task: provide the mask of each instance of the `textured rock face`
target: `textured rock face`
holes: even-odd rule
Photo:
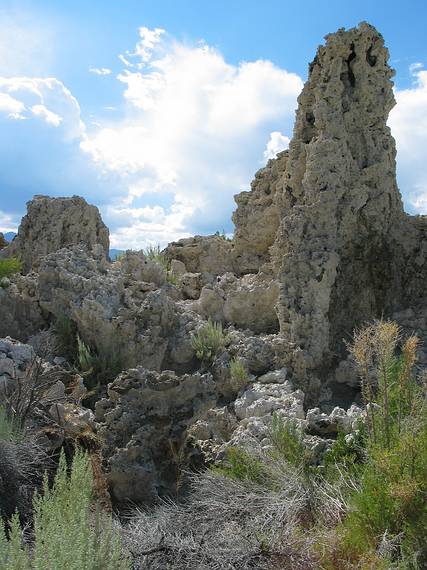
[[[256,333],[269,332],[278,332],[278,322],[275,307],[278,295],[278,283],[269,276],[261,273],[245,275],[240,279],[231,273],[227,273],[217,279],[215,283],[207,285],[202,289],[199,299],[191,304],[191,308],[206,318],[231,324],[243,329],[250,329]]]
[[[13,282],[9,282],[7,286],[0,286],[0,337],[10,336],[21,341],[25,341],[45,326],[46,322],[45,317],[39,303],[38,290],[38,276],[34,274],[30,274],[24,277],[19,275],[13,277]]]
[[[101,353],[114,351],[116,358],[123,362],[122,369],[142,363],[149,369],[159,370],[172,361],[177,368],[189,363],[194,358],[190,331],[194,329],[201,319],[195,313],[185,313],[168,294],[168,283],[160,287],[151,281],[142,281],[143,278],[160,281],[164,279],[163,268],[146,260],[140,255],[129,252],[120,263],[108,264],[99,246],[89,254],[80,245],[69,249],[62,249],[47,256],[41,264],[39,277],[40,305],[46,312],[58,317],[66,316],[74,322],[82,338]]]
[[[70,245],[82,243],[89,249],[98,244],[102,246],[105,256],[108,256],[109,244],[109,233],[100,216],[98,209],[94,206],[90,205],[82,198],[75,196],[71,198],[52,198],[45,196],[35,196],[27,205],[27,214],[23,218],[16,237],[13,241],[5,250],[6,255],[19,255],[24,263],[24,273],[38,268],[41,259],[48,254]]]
[[[109,387],[108,394],[109,398],[98,402],[96,408],[96,419],[104,423],[100,434],[105,439],[104,458],[108,465],[108,476],[113,496],[118,503],[125,504],[130,501],[150,503],[159,496],[176,495],[179,472],[183,458],[182,447],[185,441],[187,427],[215,404],[214,384],[210,374],[199,374],[176,376],[171,370],[160,373],[148,371],[143,368],[136,368],[122,373]]]
[[[251,184],[251,191],[240,193],[234,197],[238,207],[233,215],[233,221],[235,225],[234,244],[235,263],[241,273],[256,273],[262,265],[270,261],[269,249],[273,244],[275,240],[280,221],[280,213],[278,205],[278,199],[282,186],[281,181],[284,175],[288,158],[288,150],[278,154],[276,158],[269,160],[266,166],[257,172]]]
[[[232,252],[233,248],[232,242],[218,235],[210,236],[198,236],[182,239],[176,242],[172,242],[165,250],[166,257],[170,260],[177,260],[183,263],[187,271],[191,273],[206,273],[205,282],[209,281],[209,277],[214,277],[233,270],[234,264]]]
[[[279,198],[281,221],[277,239],[273,249],[280,287],[278,310],[281,332],[292,345],[300,348],[295,368],[301,379],[315,369],[318,376],[331,365],[332,354],[343,351],[342,339],[349,336],[356,325],[368,319],[388,313],[404,296],[421,294],[426,273],[425,241],[421,246],[417,243],[426,227],[425,219],[411,220],[404,214],[395,176],[395,143],[386,124],[388,114],[394,103],[391,78],[393,73],[387,62],[388,54],[381,36],[372,26],[362,23],[359,27],[327,36],[326,45],[320,47],[311,65],[309,78],[300,96],[294,131]]]
[[[7,242],[3,234],[3,233],[0,232],[0,250],[7,246]]]

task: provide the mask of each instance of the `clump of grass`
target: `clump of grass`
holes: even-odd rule
[[[161,250],[159,245],[154,246],[150,245],[143,251],[146,258],[159,264],[162,266],[166,273],[166,281],[173,285],[178,285],[178,280],[176,276],[171,269],[171,262]]]
[[[248,481],[260,484],[264,483],[268,477],[268,472],[266,466],[263,461],[240,447],[228,447],[226,454],[226,458],[222,465],[217,467],[212,468],[214,472],[221,474],[232,479],[243,481]]]
[[[82,372],[87,373],[93,372],[96,362],[96,358],[94,354],[87,344],[86,344],[77,333],[77,359],[79,368]]]
[[[159,245],[150,245],[145,249],[143,251],[146,258],[159,264],[166,270],[164,271],[170,271],[170,262],[164,254],[163,254]]]
[[[206,363],[211,364],[219,353],[219,352],[225,348],[227,337],[220,322],[213,322],[210,318],[207,323],[200,328],[198,330],[193,336],[191,342],[194,350],[198,359]]]
[[[308,467],[312,459],[312,455],[303,440],[304,434],[300,427],[290,418],[284,418],[277,414],[273,414],[270,436],[273,447],[273,455],[282,457],[290,464],[297,467],[299,466]]]
[[[69,476],[64,454],[61,458],[53,486],[51,489],[46,475],[42,493],[34,497],[34,542],[30,545],[25,545],[18,515],[13,516],[8,540],[5,532],[4,525],[0,525],[0,567],[9,570],[52,570],[56,568],[66,568],[70,570],[79,570],[83,568],[90,570],[126,570],[130,568],[129,560],[123,555],[119,535],[114,531],[111,518],[100,513],[98,508],[94,514],[92,508],[93,504],[94,486],[92,470],[88,456],[78,450],[75,455]]]
[[[0,279],[11,276],[22,271],[23,264],[21,260],[16,257],[9,257],[11,258],[0,259]]]
[[[235,391],[239,391],[242,387],[246,385],[248,381],[248,374],[246,369],[241,359],[235,356],[230,363],[230,369],[231,383],[232,387]]]

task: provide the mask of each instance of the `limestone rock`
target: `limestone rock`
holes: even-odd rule
[[[130,501],[137,503],[150,503],[160,496],[175,494],[179,471],[185,461],[183,450],[187,428],[215,405],[215,387],[210,374],[194,374],[179,376],[170,371],[154,372],[140,367],[123,372],[108,388],[108,399],[99,401],[96,406],[96,419],[102,423],[101,434],[105,442],[103,453],[108,473],[108,478],[113,496],[116,502],[123,505]]]
[[[240,273],[256,273],[262,265],[270,260],[269,249],[274,243],[280,222],[280,212],[278,204],[278,195],[281,190],[280,182],[286,167],[288,156],[288,151],[284,151],[278,154],[276,158],[269,160],[266,166],[257,172],[251,186],[251,192],[242,192],[234,197],[238,207],[233,215],[233,221],[236,227],[233,241],[236,264]]]
[[[7,287],[0,287],[0,337],[10,336],[23,342],[27,341],[29,337],[35,334],[47,325],[46,316],[40,306],[39,301],[38,275],[34,274],[29,274],[25,276],[19,275],[14,275],[9,282]]]
[[[277,410],[283,410],[287,417],[293,417],[301,419],[305,418],[304,408],[303,410],[304,394],[299,390],[295,391],[289,381],[282,384],[266,384],[259,382],[255,382],[235,401],[234,406],[236,415],[240,419],[252,417],[261,417],[266,415],[270,415]]]
[[[140,277],[162,280],[162,274],[138,255],[124,255],[124,271],[120,261],[109,265],[101,255],[89,255],[80,245],[49,254],[41,264],[39,277],[40,305],[46,311],[57,317],[66,316],[75,323],[82,339],[101,354],[110,354],[122,363],[122,369],[142,363],[151,369],[160,370],[164,362],[172,362],[175,358],[180,366],[194,358],[189,331],[199,323],[200,318],[189,311],[188,315],[168,294],[168,283],[159,288],[156,284],[139,281]],[[184,331],[188,338],[183,339]]]
[[[192,309],[206,318],[231,324],[244,329],[249,329],[257,333],[270,333],[278,330],[278,322],[275,307],[278,296],[278,283],[268,275],[262,273],[245,275],[241,278],[237,278],[233,273],[226,273],[220,277],[213,283],[203,287],[199,299],[191,305]]]
[[[109,233],[100,216],[98,209],[94,206],[88,204],[83,198],[75,196],[71,198],[52,198],[47,196],[37,195],[27,205],[27,213],[22,220],[17,235],[13,241],[2,253],[8,256],[19,255],[23,262],[25,272],[38,268],[42,258],[48,254],[70,245],[82,243],[90,250],[99,243],[106,258],[109,248]]]
[[[426,218],[410,218],[404,214],[395,176],[395,144],[386,123],[389,112],[394,104],[391,78],[393,73],[387,62],[388,54],[381,35],[370,25],[362,23],[359,27],[329,35],[310,66],[309,77],[300,96],[294,132],[281,182],[279,201],[281,222],[273,251],[280,287],[278,310],[281,331],[295,353],[294,370],[301,380],[316,376],[323,380],[333,365],[335,358],[346,354],[343,342],[357,325],[376,316],[387,315],[410,296],[415,299],[423,294],[427,272],[425,239],[427,228]]]
[[[212,235],[210,236],[197,236],[189,238],[185,238],[175,242],[170,243],[164,251],[165,256],[170,260],[176,260],[180,261],[185,265],[187,272],[194,273],[206,273],[205,282],[210,278],[220,275],[233,270],[233,243],[219,235]]]

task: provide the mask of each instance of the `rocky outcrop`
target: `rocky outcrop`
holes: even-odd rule
[[[102,220],[96,207],[88,204],[83,198],[76,196],[69,198],[52,198],[47,196],[37,195],[27,205],[27,213],[22,220],[17,235],[11,244],[2,253],[7,256],[18,255],[22,259],[24,272],[28,272],[32,269],[37,270],[43,257],[64,247],[82,243],[89,250],[99,243],[106,257],[108,256],[109,244],[109,232]]]
[[[324,380],[337,356],[344,355],[345,349],[341,339],[348,337],[357,325],[376,316],[387,315],[408,296],[419,297],[425,288],[426,266],[425,218],[411,219],[404,214],[395,176],[395,143],[386,124],[388,114],[394,103],[391,78],[393,73],[387,62],[388,54],[381,36],[372,26],[362,23],[359,27],[329,35],[310,66],[309,78],[300,96],[294,133],[282,179],[279,199],[281,220],[277,238],[273,247],[280,288],[278,310],[281,332],[295,352],[294,371],[301,381],[311,377]]]
[[[176,242],[170,243],[164,251],[165,256],[169,261],[177,260],[183,263],[187,272],[194,273],[202,273],[205,283],[213,280],[214,277],[234,270],[233,249],[233,245],[231,241],[220,235],[212,235],[210,236],[198,236],[182,239]]]
[[[283,185],[282,181],[288,160],[288,151],[283,151],[275,158],[268,161],[267,165],[256,173],[251,185],[251,191],[238,193],[235,197],[237,208],[233,215],[233,221],[235,225],[235,232],[233,240],[234,246],[235,265],[239,268],[239,273],[257,273],[262,266],[270,261],[270,255],[269,250],[275,241],[278,228],[281,220],[278,199]]]
[[[190,305],[192,309],[200,314],[205,318],[210,318],[215,321],[231,324],[243,329],[248,329],[258,333],[265,333],[278,332],[278,322],[275,307],[278,296],[278,283],[268,275],[262,273],[245,275],[240,279],[231,273],[227,273],[217,279],[213,284],[209,284],[202,288],[199,299]]]
[[[96,419],[102,423],[101,436],[105,442],[103,452],[108,471],[108,477],[114,500],[123,506],[131,502],[142,503],[151,503],[159,497],[177,494],[180,471],[184,467],[186,458],[183,452],[187,428],[211,407],[215,404],[215,390],[211,374],[197,374],[178,376],[170,371],[156,373],[140,367],[123,372],[108,388],[108,398],[98,402],[96,408]]]
[[[194,352],[191,346],[191,333],[201,321],[200,317],[178,305],[170,294],[170,284],[160,285],[164,279],[164,270],[156,263],[146,259],[142,253],[126,253],[122,260],[113,264],[107,263],[100,245],[89,253],[79,245],[47,255],[41,264],[39,277],[40,305],[46,312],[58,318],[65,316],[74,322],[82,339],[99,353],[115,358],[117,366],[123,369],[143,363],[147,369],[160,370],[171,363],[178,369],[189,365],[194,358]]]
[[[3,234],[3,233],[0,232],[0,250],[6,247],[8,242],[6,240]]]
[[[24,342],[30,337],[46,326],[46,316],[43,312],[39,303],[38,286],[38,276],[35,274],[30,274],[26,276],[16,275],[13,279],[3,278],[0,288],[0,337],[10,336],[16,339]]]

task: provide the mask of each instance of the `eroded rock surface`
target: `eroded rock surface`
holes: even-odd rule
[[[48,254],[70,245],[82,243],[90,250],[97,244],[101,245],[105,256],[108,257],[109,243],[109,232],[102,220],[96,207],[88,204],[83,198],[76,196],[69,198],[52,198],[47,196],[37,195],[27,205],[27,213],[22,220],[17,235],[11,244],[2,253],[9,256],[18,255],[22,259],[24,266],[24,272],[38,269],[41,259]]]
[[[282,181],[288,160],[288,151],[283,151],[275,158],[268,161],[267,165],[256,173],[251,185],[251,191],[238,193],[235,197],[237,208],[233,215],[233,221],[235,225],[234,248],[235,263],[241,273],[256,273],[266,263],[270,261],[269,249],[275,241],[278,228],[281,220],[278,201],[283,185]]]
[[[359,27],[329,35],[310,66],[309,78],[300,96],[294,132],[284,173],[282,190],[280,194],[281,222],[274,248],[274,256],[280,284],[278,311],[281,333],[301,350],[295,370],[301,379],[313,374],[324,378],[337,355],[344,354],[343,338],[348,338],[355,326],[376,316],[387,315],[409,295],[415,298],[421,296],[425,287],[426,266],[425,218],[410,218],[404,213],[395,175],[395,143],[386,124],[389,112],[395,103],[392,88],[393,71],[388,64],[388,54],[381,35],[371,26],[362,22]]]
[[[176,495],[178,491],[177,485],[180,469],[185,465],[185,456],[182,449],[185,441],[187,427],[215,404],[215,388],[210,373],[178,376],[170,371],[158,373],[140,367],[123,372],[108,388],[108,398],[98,402],[96,408],[96,419],[104,424],[100,434],[105,440],[104,457],[108,467],[108,476],[115,501],[122,504],[129,502],[148,503],[155,501],[159,496]]]

